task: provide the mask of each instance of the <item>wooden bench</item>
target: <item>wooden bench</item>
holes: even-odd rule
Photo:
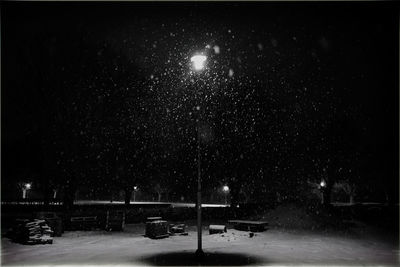
[[[228,223],[233,224],[234,228],[235,229],[239,230],[244,231],[261,232],[266,230],[268,225],[268,222],[263,221],[259,221],[241,220],[229,220]]]

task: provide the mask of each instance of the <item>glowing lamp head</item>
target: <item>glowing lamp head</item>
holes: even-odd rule
[[[229,187],[226,185],[223,186],[223,191],[226,192],[230,191],[229,190]]]
[[[207,56],[201,55],[195,55],[191,57],[191,61],[193,64],[193,66],[196,71],[200,71],[200,70],[204,69],[206,60],[207,60]]]
[[[138,190],[138,186],[134,186],[134,190],[137,191]]]
[[[323,180],[320,182],[320,186],[323,188],[326,186],[326,182]]]
[[[31,189],[31,184],[30,183],[26,183],[25,186],[26,189]]]

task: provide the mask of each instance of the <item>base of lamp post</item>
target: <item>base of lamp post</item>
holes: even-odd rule
[[[197,259],[201,260],[203,259],[205,255],[202,249],[197,249],[195,253]]]

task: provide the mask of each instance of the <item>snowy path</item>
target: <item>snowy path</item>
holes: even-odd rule
[[[229,229],[225,235],[208,235],[208,231],[204,231],[203,244],[204,251],[209,254],[207,265],[239,265],[298,264],[319,265],[323,264],[346,265],[397,265],[399,252],[394,246],[375,240],[349,238],[337,236],[286,232],[274,230],[256,234],[253,238],[248,237],[248,233]],[[79,232],[67,232],[61,237],[55,237],[53,245],[38,245],[32,246],[13,243],[6,239],[2,238],[2,265],[26,266],[41,265],[83,265],[91,264],[112,266],[113,265],[187,265],[192,264],[192,255],[196,248],[196,233],[193,227],[189,227],[189,236],[174,236],[164,239],[154,240],[143,237],[144,227],[140,225],[130,225],[126,232],[116,232],[110,233],[99,231]]]

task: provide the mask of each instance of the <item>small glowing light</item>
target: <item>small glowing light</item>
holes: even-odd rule
[[[207,60],[207,56],[201,55],[196,55],[192,57],[191,58],[191,62],[193,62],[194,69],[197,70],[202,70],[204,68],[206,60]]]
[[[229,187],[226,185],[223,186],[223,191],[226,192],[230,191],[229,190]]]
[[[32,184],[28,183],[26,184],[25,185],[26,190],[27,189],[31,189],[31,185]]]
[[[323,187],[327,186],[326,185],[326,182],[324,180],[320,182],[320,186]]]
[[[134,186],[134,190],[137,191],[138,190],[138,186]]]
[[[216,45],[213,47],[214,51],[215,54],[219,54],[220,52],[220,47]]]

